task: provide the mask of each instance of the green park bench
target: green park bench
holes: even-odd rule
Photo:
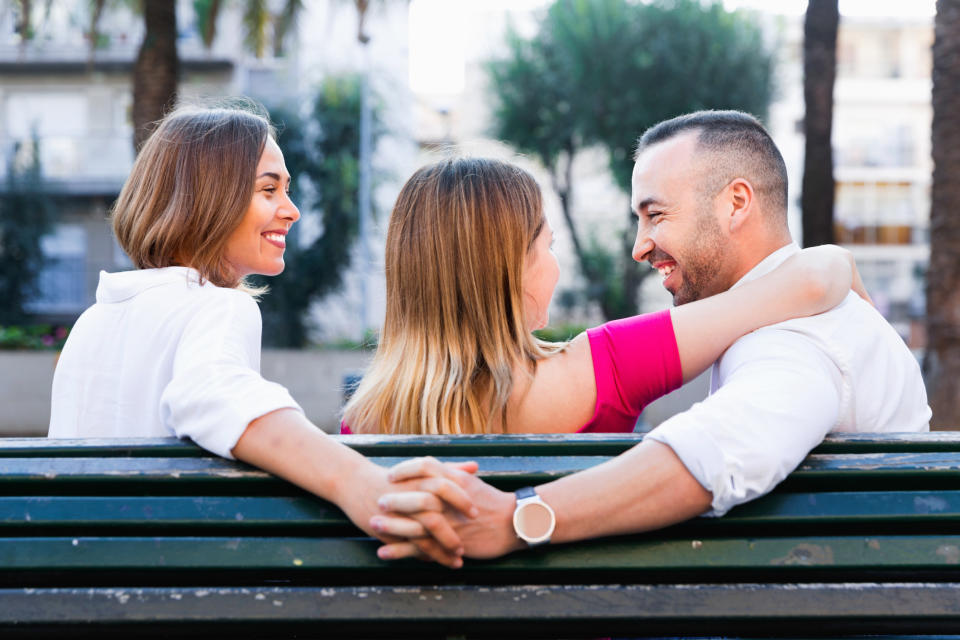
[[[106,441],[0,439],[0,638],[89,636],[98,638],[199,637],[330,638],[353,637],[469,638],[678,637],[837,637],[960,633],[960,433],[912,435],[854,435],[829,437],[770,495],[736,509],[723,518],[701,518],[658,532],[529,550],[494,561],[470,561],[458,572],[416,561],[388,563],[375,558],[376,543],[355,529],[338,509],[260,471],[213,456],[191,444],[174,440]],[[484,479],[506,490],[539,483],[597,464],[637,443],[639,435],[564,436],[350,437],[344,441],[385,466],[410,456],[431,455],[450,460],[476,459]]]

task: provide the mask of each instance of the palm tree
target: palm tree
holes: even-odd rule
[[[809,0],[804,27],[804,87],[805,109],[804,125],[805,139],[805,154],[801,196],[803,240],[805,247],[831,243],[834,239],[833,213],[835,189],[831,140],[833,112],[833,93],[836,70],[836,45],[839,19],[838,0]]]
[[[932,95],[933,116],[932,129],[932,154],[934,165],[932,180],[930,226],[931,252],[927,283],[927,319],[928,343],[924,366],[925,379],[930,391],[930,403],[933,410],[933,426],[941,428],[956,428],[960,423],[960,216],[960,183],[956,180],[960,172],[960,118],[956,110],[960,100],[960,0],[938,0],[935,22],[935,38],[933,46]]]
[[[133,106],[134,147],[137,151],[150,135],[150,124],[162,118],[166,110],[175,103],[179,71],[179,60],[176,47],[176,3],[168,0],[144,0],[143,8],[146,28],[143,41],[133,68]]]
[[[162,118],[165,112],[175,104],[179,69],[179,60],[176,48],[176,2],[172,0],[143,0],[143,8],[146,30],[133,71],[134,96],[133,103],[134,147],[138,150],[150,132],[150,124]],[[283,47],[303,6],[302,0],[286,0],[277,13],[269,11],[266,0],[245,0],[243,7],[244,43],[259,59],[263,56],[272,33],[273,55],[283,55]],[[203,43],[209,49],[216,38],[216,24],[223,4],[222,0],[195,0],[194,4]],[[91,44],[91,63],[99,38],[98,24],[105,8],[105,0],[92,0],[89,35]],[[30,1],[20,0],[23,14],[29,16],[22,24],[29,24]]]

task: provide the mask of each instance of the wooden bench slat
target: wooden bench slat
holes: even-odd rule
[[[18,529],[98,527],[108,531],[110,527],[121,526],[151,529],[222,527],[239,531],[268,526],[286,529],[309,528],[319,535],[327,528],[353,527],[338,508],[320,499],[309,496],[281,496],[268,497],[228,496],[0,496],[0,533]],[[753,535],[771,535],[770,526],[779,525],[783,527],[862,523],[923,523],[931,527],[941,523],[960,523],[960,491],[931,491],[890,492],[833,492],[772,494],[736,508],[723,518],[701,518],[686,527],[713,532],[736,527],[757,527]]]
[[[282,496],[266,497],[232,497],[212,496],[180,497],[158,496],[74,497],[52,496],[0,496],[0,531],[7,531],[13,528],[64,527],[105,527],[137,525],[146,528],[217,526],[241,529],[271,525],[287,528],[308,527],[312,529],[353,526],[340,509],[319,498]]]
[[[365,624],[386,623],[408,633],[413,629],[437,629],[436,622],[447,623],[443,629],[488,634],[497,630],[506,637],[555,637],[558,622],[564,622],[569,633],[609,633],[614,630],[675,635],[773,631],[779,637],[785,631],[823,636],[824,630],[841,634],[845,624],[856,623],[863,633],[913,632],[960,633],[960,584],[907,583],[886,585],[866,583],[844,584],[807,583],[791,585],[745,584],[633,585],[566,586],[549,584],[476,590],[455,586],[175,588],[116,588],[0,590],[0,624],[24,626],[41,623],[56,623],[62,625],[139,623],[146,634],[158,623],[180,622],[187,634],[202,622],[270,623],[274,632],[284,631],[283,623],[323,623],[311,631],[343,638],[338,622],[350,624],[356,634]],[[555,625],[539,631],[533,626],[548,620]],[[908,617],[898,625],[894,615]]]
[[[405,566],[383,562],[375,556],[376,541],[364,538],[175,536],[153,537],[0,537],[0,573],[17,572],[23,578],[28,571],[111,570],[184,570],[196,579],[200,572],[213,570],[284,571],[291,575],[306,570],[368,572],[362,575],[373,582],[402,580],[405,571],[434,572],[451,580],[467,579],[472,574],[501,576],[505,570],[515,570],[520,579],[528,582],[533,573],[603,572],[620,577],[619,581],[643,581],[645,574],[671,572],[695,573],[703,579],[714,573],[724,576],[732,571],[766,572],[773,581],[786,570],[800,573],[814,569],[842,578],[852,570],[891,571],[931,571],[960,578],[960,535],[899,535],[891,536],[842,536],[743,538],[664,539],[633,536],[533,551],[492,561],[471,561],[465,569],[455,573],[438,566],[414,562]]]
[[[417,455],[477,456],[507,455],[521,451],[526,455],[616,455],[642,441],[642,434],[510,434],[492,439],[488,436],[395,436],[373,435],[333,436],[366,455],[410,456]],[[189,442],[171,438],[117,439],[91,439],[83,440],[32,438],[1,438],[0,443],[0,458],[19,457],[208,457],[209,453]],[[903,452],[908,453],[960,452],[960,431],[927,433],[898,433],[876,434],[867,433],[831,434],[812,452],[818,454]]]
[[[137,483],[169,483],[195,493],[196,486],[186,481],[220,485],[243,491],[257,484],[290,487],[267,474],[243,464],[219,458],[93,458],[74,458],[0,458],[0,491],[9,492],[21,488],[26,482],[34,491],[55,491],[57,487],[72,483],[113,485],[126,491],[133,490]],[[960,452],[934,453],[810,455],[779,489],[799,491],[808,486],[841,490],[868,477],[870,488],[915,489],[919,487],[944,488],[960,488]],[[485,458],[473,457],[480,463],[480,476],[500,486],[511,488],[525,484],[539,484],[596,465],[609,458],[602,456],[490,456]],[[373,457],[374,462],[388,467],[405,458],[395,457]],[[442,460],[457,461],[471,458],[443,456]]]

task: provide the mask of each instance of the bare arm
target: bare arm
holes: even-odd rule
[[[759,328],[793,318],[813,315],[827,311],[841,302],[854,285],[857,293],[869,301],[849,251],[833,245],[825,245],[804,250],[799,254],[791,257],[769,274],[720,294],[673,308],[671,314],[685,382],[697,376],[708,367],[738,338]]]
[[[282,409],[267,414],[251,422],[231,452],[236,458],[274,474],[340,506],[351,520],[368,534],[378,535],[370,523],[371,517],[380,512],[376,501],[386,492],[397,492],[401,497],[412,491],[433,498],[432,507],[440,508],[437,497],[465,513],[471,509],[470,500],[459,486],[438,474],[431,477],[426,484],[418,480],[398,485],[388,481],[387,470],[373,463],[360,454],[329,437],[311,423],[298,410]],[[459,566],[460,540],[448,523],[435,511],[420,521],[420,534],[432,536],[438,543],[432,558],[449,566]]]

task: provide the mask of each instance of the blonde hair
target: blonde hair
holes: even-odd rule
[[[375,358],[344,412],[346,422],[356,432],[414,433],[421,434],[483,433],[506,428],[506,409],[518,367],[534,372],[537,361],[563,347],[540,341],[525,328],[522,283],[525,257],[544,225],[540,188],[531,176],[516,166],[490,159],[462,158],[447,160],[419,169],[402,188],[390,219],[386,244],[386,317]]]
[[[175,110],[162,120],[142,148],[112,210],[113,230],[121,246],[138,269],[181,265],[190,266],[199,272],[201,279],[222,287],[239,288],[255,293],[232,269],[225,258],[225,245],[230,235],[240,223],[253,197],[256,169],[268,138],[275,136],[267,117],[242,109],[186,107]]]

